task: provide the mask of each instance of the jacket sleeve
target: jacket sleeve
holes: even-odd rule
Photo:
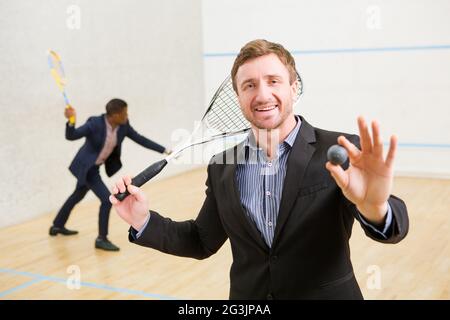
[[[388,198],[388,202],[392,213],[392,221],[389,228],[383,236],[380,232],[376,232],[362,221],[361,213],[357,210],[356,206],[342,195],[344,210],[353,215],[355,219],[359,222],[365,233],[368,237],[378,242],[385,243],[397,243],[404,239],[408,233],[409,229],[409,221],[406,204],[399,198],[393,195]],[[359,136],[354,135],[347,138],[360,149]]]
[[[141,135],[137,132],[136,132],[132,126],[128,123],[127,134],[128,137],[135,142],[144,147],[158,152],[162,153],[167,149],[163,146]]]
[[[65,136],[67,140],[76,140],[86,136],[90,134],[91,132],[91,118],[90,118],[86,121],[87,122],[78,128],[75,128],[75,126],[70,126],[68,121],[66,124],[65,135]]]
[[[371,228],[362,222],[361,215],[357,209],[355,205],[346,199],[344,200],[346,209],[345,210],[351,213],[354,217],[360,224],[363,229],[364,233],[370,238],[378,242],[385,243],[397,243],[404,239],[408,233],[409,227],[409,220],[406,206],[404,202],[399,198],[393,195],[391,195],[388,200],[390,206],[392,211],[392,221],[390,226],[384,236],[380,232],[376,232]]]
[[[223,228],[219,215],[211,181],[211,163],[208,167],[208,177],[206,183],[206,197],[202,207],[196,219],[180,222],[176,222],[162,216],[156,212],[150,211],[151,215],[147,225],[139,237],[135,239],[130,228],[129,240],[136,244],[152,248],[162,252],[178,256],[189,257],[197,259],[204,259],[217,252],[226,240],[227,236]]]

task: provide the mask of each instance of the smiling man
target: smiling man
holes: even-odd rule
[[[203,259],[217,252],[226,240],[230,240],[233,256],[233,262],[230,273],[230,299],[363,299],[354,275],[350,257],[349,241],[354,220],[359,222],[367,236],[382,243],[396,243],[403,239],[408,231],[407,209],[403,201],[390,194],[393,180],[393,165],[397,141],[393,135],[386,158],[383,158],[383,147],[377,122],[372,122],[372,138],[364,118],[358,118],[360,136],[328,131],[313,127],[304,118],[292,113],[298,85],[294,58],[281,45],[263,40],[256,40],[248,43],[242,48],[234,63],[231,74],[242,112],[253,128],[246,141],[215,156],[208,167],[206,198],[196,219],[177,223],[148,209],[148,200],[140,189],[131,185],[131,177],[123,177],[113,188],[113,194],[127,190],[132,194],[120,204],[112,195],[110,199],[119,215],[130,225],[130,241],[174,255]],[[337,142],[349,152],[349,162],[342,167],[326,162],[327,149]],[[232,159],[234,154],[238,156],[233,163],[223,163],[223,159]]]

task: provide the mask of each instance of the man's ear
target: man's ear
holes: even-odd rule
[[[299,82],[297,78],[291,85],[292,94],[294,103],[296,102],[297,98],[297,94],[299,86]]]

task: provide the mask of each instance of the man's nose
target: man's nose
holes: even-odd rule
[[[271,89],[266,85],[268,84],[262,83],[264,84],[260,84],[257,88],[257,93],[256,91],[257,96],[256,97],[256,101],[264,103],[271,99],[272,93],[271,94]]]

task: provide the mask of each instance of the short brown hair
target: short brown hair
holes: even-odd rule
[[[119,113],[121,113],[123,109],[127,107],[127,103],[124,100],[115,98],[109,101],[106,106],[106,112],[108,116]]]
[[[239,53],[234,62],[231,73],[233,88],[237,94],[237,86],[235,80],[236,75],[239,67],[245,63],[249,60],[266,55],[273,53],[277,55],[281,62],[285,65],[288,70],[291,84],[297,79],[297,73],[295,65],[295,61],[292,55],[281,45],[277,43],[270,42],[266,40],[262,39],[258,39],[249,42],[242,47]]]

